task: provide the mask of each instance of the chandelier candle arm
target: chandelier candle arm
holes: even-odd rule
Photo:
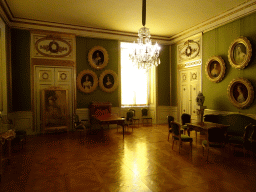
[[[142,21],[143,27],[139,29],[138,34],[138,43],[134,42],[132,50],[130,54],[129,55],[131,61],[132,59],[132,63],[140,69],[145,69],[147,70],[154,66],[158,66],[160,64],[160,60],[159,56],[160,48],[157,43],[153,46],[151,41],[149,29],[145,27],[146,19],[146,0],[142,0]]]

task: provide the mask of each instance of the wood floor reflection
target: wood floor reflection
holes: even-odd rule
[[[114,192],[118,191],[129,192],[156,192],[173,191],[177,192],[184,191],[192,192],[209,191],[256,191],[256,160],[249,153],[244,157],[240,150],[233,151],[227,148],[210,150],[209,158],[209,162],[205,162],[207,157],[203,156],[201,142],[205,136],[198,133],[198,137],[196,142],[194,131],[190,134],[194,138],[192,156],[190,153],[190,148],[189,143],[184,143],[179,154],[177,145],[174,146],[174,150],[171,149],[172,143],[167,141],[168,131],[167,125],[156,125],[151,127],[141,127],[127,130],[123,141],[122,129],[111,129],[99,130],[86,133],[80,137],[79,133],[74,132],[54,134],[48,134],[36,136],[29,136],[26,144],[22,150],[14,152],[10,164],[6,165],[0,186],[0,191],[7,192],[35,191],[42,192],[89,192],[93,191],[106,192]]]

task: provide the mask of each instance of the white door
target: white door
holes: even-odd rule
[[[199,91],[201,91],[201,66],[196,66],[198,67],[192,67],[180,70],[179,73],[179,94],[177,94],[181,96],[178,97],[179,101],[178,100],[179,106],[179,116],[180,118],[182,113],[187,113],[191,115],[191,120],[196,120],[197,118],[197,108],[196,98]]]
[[[44,89],[51,87],[56,87],[63,88],[67,90],[68,90],[68,104],[69,114],[73,114],[74,98],[74,91],[73,87],[74,87],[72,79],[73,79],[73,68],[65,67],[66,68],[60,67],[49,67],[35,66],[34,87],[34,98],[35,113],[36,111],[35,118],[35,131],[38,133],[42,132],[41,127],[41,109],[40,105],[41,97],[41,91]],[[69,118],[69,125],[72,125],[72,115],[70,115]],[[71,129],[70,126],[69,129]]]

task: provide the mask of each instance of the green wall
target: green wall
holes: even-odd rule
[[[12,78],[12,111],[31,111],[31,101],[30,56],[30,30],[11,29],[11,48]],[[110,69],[116,72],[120,79],[120,74],[118,74],[118,47],[119,45],[117,40],[98,39],[82,37],[76,37],[76,54],[77,76],[82,71],[88,69],[93,71],[97,74],[98,78],[102,72],[107,69]],[[158,101],[159,105],[167,106],[170,105],[170,87],[169,50],[169,46],[161,45],[161,51],[160,55],[161,63],[158,68],[159,75],[158,76]],[[87,108],[92,101],[111,102],[113,107],[119,107],[118,95],[119,89],[118,87],[113,93],[107,93],[101,90],[99,86],[95,91],[89,94],[85,94],[77,89],[77,108]],[[96,70],[89,65],[88,58],[88,52],[95,46],[102,46],[107,50],[109,57],[109,61],[106,67],[101,70]]]
[[[158,98],[157,98],[159,107],[160,106],[169,106],[170,104],[170,59],[169,55],[170,51],[169,50],[169,46],[163,45],[161,45],[161,49],[160,56],[161,64],[157,67],[158,77]]]
[[[256,59],[255,55],[256,35],[256,13],[250,15],[227,24],[210,31],[203,33],[202,42],[203,42],[202,47],[203,54],[202,59],[203,66],[202,67],[202,89],[205,96],[205,101],[204,105],[209,109],[223,111],[240,112],[244,113],[251,114],[255,113],[256,109],[256,105],[255,100],[247,109],[239,109],[232,105],[228,98],[227,90],[230,83],[234,78],[242,77],[248,79],[252,84],[254,88],[254,92],[256,93]],[[240,36],[246,36],[251,43],[252,47],[252,56],[248,66],[244,69],[240,70],[232,68],[228,60],[228,49],[232,42]],[[209,80],[206,76],[205,71],[205,66],[208,59],[213,56],[221,56],[225,62],[226,66],[226,71],[224,79],[218,83],[214,83]],[[177,44],[173,44],[171,47],[171,66],[172,70],[171,75],[171,106],[177,106],[177,48]]]
[[[114,40],[96,39],[81,37],[76,37],[76,41],[77,71],[77,75],[82,71],[88,69],[89,69],[95,72],[99,78],[101,73],[107,69],[112,70],[117,73],[117,74],[120,79],[120,75],[118,72],[118,41]],[[117,107],[119,106],[118,97],[118,88],[114,91],[110,93],[107,93],[101,90],[99,86],[98,86],[96,90],[91,93],[84,93],[78,90],[77,91],[77,108],[87,108],[92,101],[107,102],[111,102],[113,107]],[[93,46],[101,46],[105,48],[108,54],[109,58],[108,64],[105,68],[101,70],[97,70],[91,67],[88,61],[88,54],[91,48],[95,47]]]
[[[12,79],[12,110],[15,111],[30,111],[31,109],[31,100],[30,67],[30,32],[25,30],[13,29],[11,29],[11,59],[12,67],[11,65],[12,75],[11,73]]]
[[[178,45],[175,44],[171,45],[171,57],[170,55],[171,59],[171,104],[169,105],[173,106],[177,106],[177,101],[178,103],[177,98],[177,46]]]
[[[212,109],[216,110],[225,111],[239,112],[251,114],[256,112],[256,105],[254,101],[247,109],[239,109],[232,105],[228,98],[227,90],[229,83],[235,78],[242,77],[248,79],[252,84],[254,88],[254,92],[256,92],[256,60],[255,55],[256,33],[256,13],[250,15],[225,25],[215,29],[203,34],[203,73],[203,93],[206,99],[204,105],[206,105],[208,109]],[[246,37],[251,42],[252,48],[252,55],[251,60],[248,65],[245,69],[241,70],[236,69],[231,66],[228,60],[228,49],[232,42],[240,36]],[[218,83],[214,83],[209,80],[206,76],[205,71],[205,65],[207,61],[210,57],[216,55],[221,56],[225,62],[226,66],[226,71],[224,79]]]

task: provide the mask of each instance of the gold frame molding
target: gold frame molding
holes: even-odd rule
[[[206,75],[209,80],[216,83],[221,82],[224,77],[226,68],[224,60],[219,56],[214,56],[210,58],[209,59],[206,63],[205,70]]]
[[[98,84],[98,78],[95,72],[94,72],[90,70],[84,70],[80,72],[77,77],[77,86],[79,90],[85,93],[90,93],[92,92],[97,88]],[[89,78],[88,83],[90,84],[86,85],[84,85],[82,84],[86,82],[84,82],[82,83],[83,80],[87,81],[86,80],[85,78],[86,74]],[[90,88],[85,88],[85,87],[89,87]],[[92,77],[89,77],[90,76]]]
[[[107,66],[109,58],[108,59],[108,54],[105,48],[104,48],[100,46],[96,46],[94,47],[89,51],[88,56],[88,61],[90,65],[94,68],[98,70],[102,69]],[[100,57],[101,60],[103,56],[103,62],[99,65],[98,66],[95,62],[95,59],[97,58]],[[99,53],[99,56],[98,57],[95,56]]]
[[[106,71],[102,72],[99,78],[99,85],[102,90],[109,93],[114,91],[118,86],[118,77],[116,73],[114,71],[110,70],[104,70]],[[112,76],[111,78],[107,78],[106,76],[108,75]],[[108,85],[107,83],[109,82],[110,84]],[[107,87],[108,86],[110,87]]]
[[[69,130],[69,112],[68,107],[69,109],[68,94],[68,90],[63,88],[57,87],[52,87],[44,89],[41,92],[42,95],[41,100],[41,110],[42,132],[52,131],[56,130],[65,129]]]
[[[231,44],[228,51],[228,59],[232,67],[236,68],[237,69],[243,69],[247,66],[250,61],[252,54],[252,49],[250,41],[245,37],[239,37],[231,43]],[[235,51],[238,52],[239,50],[239,53],[235,53]],[[241,56],[236,56],[236,54],[240,55]],[[234,57],[238,57],[237,59]]]
[[[248,80],[244,78],[234,78],[230,83],[227,90],[227,93],[230,100],[233,105],[238,108],[248,108],[253,101],[254,97],[254,90],[252,85],[249,80]]]

